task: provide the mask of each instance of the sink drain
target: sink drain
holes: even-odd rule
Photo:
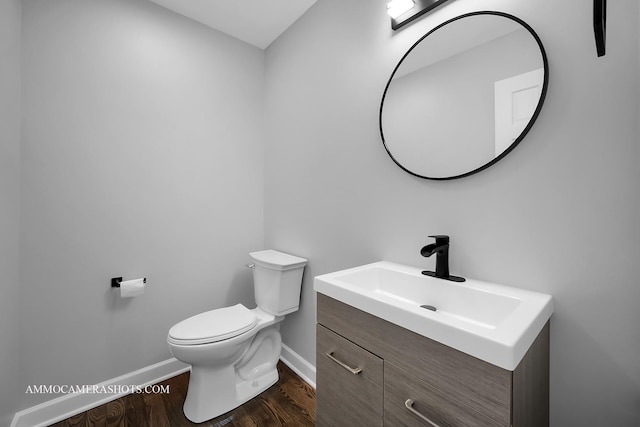
[[[437,308],[431,305],[422,305],[420,307],[428,310],[435,311],[433,312],[437,311]]]

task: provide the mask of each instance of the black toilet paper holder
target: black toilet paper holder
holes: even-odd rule
[[[121,277],[111,278],[111,287],[114,288],[119,288],[120,286],[120,284],[123,280],[123,278]],[[147,284],[146,283],[146,278],[143,278],[143,283]]]

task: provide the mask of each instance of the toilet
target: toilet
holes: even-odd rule
[[[278,326],[285,315],[298,310],[303,271],[306,259],[273,250],[265,250],[251,253],[255,296],[257,307],[251,310],[240,304],[201,313],[177,323],[169,331],[167,340],[172,354],[175,358],[192,366],[186,399],[183,408],[185,416],[192,422],[200,423],[230,411],[266,390],[278,380],[277,364],[281,349],[281,338]]]

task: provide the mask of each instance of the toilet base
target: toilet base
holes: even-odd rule
[[[189,387],[186,400],[183,409],[185,416],[191,421],[195,423],[200,423],[219,416],[234,409],[260,394],[276,383],[279,378],[277,368],[263,373],[260,377],[250,380],[242,380],[238,378],[235,389],[235,394],[226,390],[222,393],[218,393],[214,394],[198,392],[202,385],[201,380],[207,381],[207,378],[212,376],[195,376],[193,371],[190,380]],[[225,377],[224,373],[223,375],[216,375],[217,379],[221,379]],[[205,395],[207,401],[201,400]],[[192,382],[191,379],[195,377],[196,381]]]
[[[277,362],[280,354],[281,342],[279,331],[275,325],[262,330],[255,336],[246,352],[237,362],[229,365],[221,365],[193,364],[187,394],[183,409],[185,415],[191,422],[200,423],[219,416],[234,409],[268,389],[278,381]]]

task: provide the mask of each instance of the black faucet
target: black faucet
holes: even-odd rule
[[[428,237],[436,239],[435,243],[423,247],[420,252],[422,256],[429,257],[435,253],[436,255],[436,267],[435,272],[431,271],[422,271],[422,274],[456,282],[465,282],[464,278],[456,276],[450,276],[449,271],[448,257],[449,251],[449,236],[445,235],[434,235]]]

